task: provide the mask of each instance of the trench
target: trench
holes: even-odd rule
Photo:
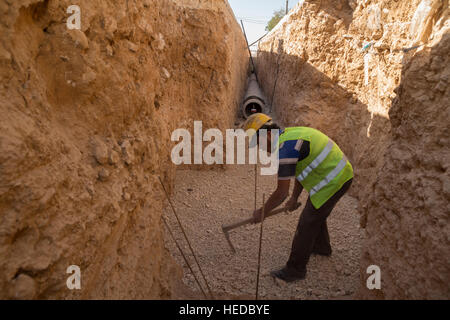
[[[174,205],[214,297],[224,299],[255,299],[260,225],[248,225],[230,232],[230,236],[237,253],[232,252],[224,236],[221,226],[249,218],[254,210],[255,184],[255,166],[247,164],[240,165],[236,164],[218,168],[211,166],[203,167],[199,170],[188,168],[179,168],[176,173],[171,201]],[[360,287],[360,257],[364,234],[360,227],[358,209],[358,199],[348,194],[343,197],[327,220],[333,251],[332,257],[312,255],[308,267],[307,279],[290,284],[271,278],[270,271],[283,267],[288,258],[299,218],[308,196],[304,191],[300,199],[303,205],[293,213],[279,215],[266,219],[263,232],[259,299],[293,299],[297,300],[334,299],[352,299]],[[174,297],[200,299],[204,297],[190,269],[166,229],[165,246],[183,270],[181,285],[174,293]],[[247,90],[242,101],[242,109],[237,112],[235,126],[239,129],[251,113],[268,112],[265,96],[258,84],[255,75],[251,74],[247,83]],[[188,260],[204,290],[208,295],[207,285],[203,280],[174,214],[170,206],[165,206],[164,216]],[[257,208],[261,207],[263,194],[267,198],[276,189],[277,175],[265,176],[260,174],[261,165],[258,165],[257,188]],[[249,110],[251,106],[258,110]],[[251,101],[256,101],[256,108]]]
[[[162,213],[202,284],[207,291],[157,178],[165,183],[215,298],[254,299],[256,289],[259,225],[251,225],[232,231],[230,235],[237,252],[232,254],[220,226],[250,217],[254,207],[254,166],[246,165],[176,167],[171,161],[172,133],[178,128],[192,129],[194,121],[203,121],[204,128],[235,129],[253,112],[270,112],[281,126],[303,125],[321,130],[339,145],[355,167],[355,182],[327,219],[334,254],[328,258],[312,255],[305,280],[290,284],[271,279],[269,272],[286,264],[302,207],[293,213],[266,219],[262,244],[260,299],[448,299],[450,274],[448,261],[449,189],[448,115],[449,111],[449,0],[369,1],[339,0],[301,1],[260,44],[255,64],[260,88],[249,74],[248,48],[235,15],[227,1],[182,0],[110,1],[84,1],[80,4],[83,26],[79,31],[67,28],[66,1],[18,0],[1,4],[0,85],[0,208],[0,299],[203,299],[202,294],[160,218]],[[257,176],[257,206],[275,190],[276,176]],[[67,266],[79,266],[82,273],[82,290],[67,290]],[[382,271],[382,289],[370,290],[366,285],[368,267],[375,265]],[[305,191],[300,200],[306,203]]]
[[[174,297],[181,299],[201,299],[205,297],[198,285],[197,280],[208,295],[208,285],[216,298],[255,299],[260,225],[248,225],[232,231],[230,236],[237,253],[232,252],[226,240],[221,227],[250,217],[254,209],[255,185],[255,170],[253,165],[228,165],[218,168],[213,165],[199,168],[183,167],[177,169],[171,199],[208,283],[204,282],[186,241],[170,206],[166,206],[163,214],[178,243],[189,262],[189,267],[165,227],[164,245],[183,271],[183,276],[173,293]],[[359,202],[350,192],[342,198],[327,220],[333,251],[332,257],[312,255],[307,267],[307,279],[289,284],[272,278],[269,273],[284,266],[289,257],[292,242],[300,215],[308,196],[305,190],[301,196],[302,206],[293,213],[279,215],[265,220],[262,244],[261,271],[259,293],[260,299],[321,299],[352,299],[360,289],[360,265],[362,248],[365,235],[360,225]],[[241,99],[240,108],[236,111],[234,128],[239,128],[250,115],[263,112],[272,116],[283,128],[286,124],[276,116],[281,111],[276,108],[272,111],[271,101],[266,98],[275,95],[276,84],[272,92],[264,92],[254,73],[249,73],[245,92]],[[277,176],[264,176],[257,174],[257,207],[261,208],[263,193],[267,199],[276,188]],[[256,61],[259,69],[264,61]],[[193,276],[190,267],[194,269],[197,279]],[[279,66],[272,77],[277,77]]]

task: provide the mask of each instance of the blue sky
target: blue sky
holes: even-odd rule
[[[250,44],[266,33],[265,28],[267,23],[273,15],[273,12],[281,8],[285,8],[286,4],[286,0],[228,0],[233,10],[235,15],[239,21],[243,19],[249,42]],[[298,0],[289,0],[289,7],[292,8],[300,1]]]

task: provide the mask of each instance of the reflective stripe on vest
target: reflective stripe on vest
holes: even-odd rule
[[[309,193],[311,201],[314,207],[318,209],[327,201],[348,181],[353,178],[353,169],[350,163],[338,145],[327,136],[316,129],[304,127],[296,127],[292,128],[287,128],[280,136],[279,143],[280,145],[286,141],[295,140],[310,141],[310,154],[304,159],[297,162],[296,169],[296,175],[298,180]],[[293,158],[285,161],[293,164]]]
[[[309,174],[321,164],[326,158],[332,150],[333,146],[334,146],[334,142],[330,139],[328,143],[321,153],[314,159],[311,163],[298,177],[298,179],[300,182],[305,180]]]
[[[333,170],[320,182],[310,190],[310,195],[312,196],[318,192],[327,185],[336,177],[337,177],[340,172],[344,169],[347,163],[348,160],[344,155],[343,158]]]

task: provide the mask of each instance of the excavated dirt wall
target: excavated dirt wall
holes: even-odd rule
[[[436,32],[430,45],[419,52],[405,57],[401,83],[397,91],[398,95],[394,101],[389,113],[392,127],[392,133],[384,157],[383,166],[377,170],[374,186],[368,197],[366,211],[367,218],[366,225],[367,239],[362,259],[361,267],[374,264],[379,265],[383,273],[381,292],[365,290],[363,296],[371,298],[380,297],[390,299],[450,299],[450,219],[449,215],[450,183],[449,117],[450,113],[450,24],[447,24],[446,32]]]
[[[176,128],[191,128],[194,120],[202,120],[204,126],[225,129],[233,125],[246,82],[248,62],[245,40],[226,0],[208,0],[76,1],[81,10],[81,30],[67,30],[66,21],[70,15],[65,11],[74,1],[58,0],[0,0],[0,97],[0,298],[67,298],[170,298],[173,284],[182,274],[168,256],[163,246],[163,228],[160,218],[164,197],[158,181],[159,175],[170,188],[176,171],[170,160],[171,132]],[[72,264],[81,268],[81,290],[70,290],[66,287],[67,269]]]
[[[356,177],[352,193],[360,199],[361,226],[366,229],[366,240],[361,261],[361,297],[374,298],[448,298],[450,294],[449,282],[450,274],[449,266],[448,165],[448,115],[449,111],[448,60],[449,53],[448,42],[449,25],[447,0],[425,0],[430,6],[427,19],[419,20],[422,16],[417,11],[420,0],[404,1],[348,0],[311,0],[300,2],[290,13],[260,44],[257,61],[258,78],[277,116],[285,126],[299,125],[316,127],[326,133],[340,145],[354,165]],[[382,269],[382,290],[366,290],[367,267],[374,264]]]

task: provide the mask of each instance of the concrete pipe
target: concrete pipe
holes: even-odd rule
[[[247,91],[245,95],[242,109],[244,118],[247,118],[251,115],[257,113],[264,113],[266,105],[264,97],[261,89],[257,81],[255,73],[248,78],[248,87]]]

